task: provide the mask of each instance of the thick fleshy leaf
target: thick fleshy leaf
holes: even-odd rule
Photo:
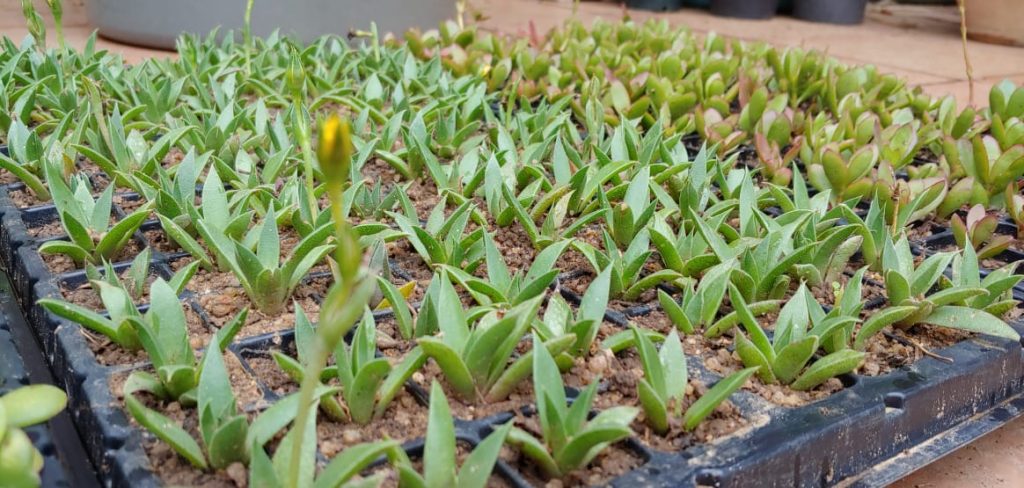
[[[429,414],[423,458],[424,472],[424,478],[428,486],[454,486],[456,478],[456,443],[453,420],[447,400],[439,383],[435,381],[431,385]]]
[[[197,395],[198,409],[200,413],[200,424],[203,428],[203,438],[209,440],[213,433],[212,426],[227,419],[234,414],[236,407],[235,398],[221,352],[216,348],[207,348],[202,361],[202,371],[200,375]],[[203,419],[208,415],[213,415],[212,419]]]
[[[487,267],[487,276],[491,284],[502,290],[508,290],[511,284],[512,278],[504,259],[501,254],[496,245],[493,238],[489,233],[485,233],[483,240],[485,248],[485,256]]]
[[[246,308],[241,310],[226,324],[218,330],[215,336],[215,342],[221,351],[224,352],[234,339],[234,337],[238,334],[245,323],[250,309]]]
[[[865,353],[850,349],[844,349],[832,353],[816,361],[789,386],[796,391],[809,390],[836,376],[854,371],[863,361]]]
[[[249,486],[253,488],[281,488],[281,484],[276,472],[270,459],[262,445],[254,446],[251,457],[249,467]]]
[[[457,352],[441,340],[431,337],[424,337],[419,339],[418,343],[426,355],[434,359],[444,374],[450,385],[457,391],[459,395],[468,400],[476,399],[476,389],[472,374]]]
[[[862,351],[866,347],[868,339],[880,331],[886,326],[900,321],[917,311],[918,307],[914,306],[897,306],[895,307],[889,307],[873,314],[861,327],[858,331],[852,348]]]
[[[688,408],[683,418],[683,425],[686,430],[693,430],[705,418],[709,415],[734,392],[744,385],[751,375],[757,372],[758,367],[750,367],[734,373],[718,382],[701,397]]]
[[[442,334],[442,340],[454,350],[461,353],[468,339],[470,332],[461,300],[446,273],[440,273],[433,279],[438,280],[437,297],[436,308],[437,306],[438,327]]]
[[[589,328],[586,336],[577,336],[576,353],[581,354],[588,350],[596,335],[599,324],[603,321],[610,293],[612,268],[611,265],[602,271],[591,283],[582,297],[577,318],[578,322],[591,321],[595,325]]]
[[[668,399],[666,385],[666,373],[664,370],[663,365],[653,344],[650,340],[635,327],[633,327],[633,331],[634,339],[644,373],[644,379],[662,401],[667,403]]]
[[[986,295],[989,292],[984,288],[979,288],[956,287],[954,288],[948,288],[930,295],[926,298],[936,307],[961,303],[972,298]]]
[[[742,295],[735,286],[730,285],[730,298],[741,323],[749,336],[751,341],[769,362],[774,362],[775,356],[775,352],[767,336],[748,307]]]
[[[378,390],[387,375],[392,370],[387,358],[378,358],[363,365],[356,375],[350,389],[342,391],[348,405],[350,414],[354,422],[363,425],[367,424],[372,418]]]
[[[537,439],[524,430],[517,428],[513,428],[509,433],[507,439],[508,444],[518,448],[525,455],[534,461],[547,476],[554,478],[561,477],[562,473],[554,459],[545,446]]]
[[[524,282],[520,289],[518,294],[510,298],[510,303],[514,305],[536,297],[543,293],[551,284],[560,272],[558,269],[552,269],[549,272],[542,274],[532,281]]]
[[[169,445],[178,453],[184,457],[195,467],[203,470],[207,469],[207,464],[202,450],[198,444],[188,433],[169,418],[146,407],[132,396],[128,394],[125,398],[125,403],[129,412],[137,422]]]
[[[771,384],[777,382],[772,369],[772,363],[769,359],[765,357],[761,350],[742,334],[738,334],[735,339],[736,344],[735,349],[743,364],[751,368],[757,368],[758,375],[762,381],[767,384]]]
[[[738,311],[734,310],[707,328],[704,335],[708,338],[715,338],[730,330],[740,323],[740,316]],[[751,314],[758,316],[778,311],[783,303],[781,300],[766,300],[748,304],[748,308]]]
[[[637,383],[638,393],[638,397],[646,418],[647,424],[657,433],[663,435],[668,431],[669,425],[668,409],[665,403],[659,395],[646,379],[642,379]]]
[[[316,439],[316,411],[318,407],[315,403],[308,407],[310,411],[304,426],[294,424],[278,445],[272,460],[275,470],[281,478],[286,480],[295,479],[288,482],[292,486],[311,486],[314,482],[316,467],[316,442],[304,442],[299,446],[298,453],[295,445],[299,429],[303,429],[303,439]],[[298,478],[290,478],[296,474]],[[296,453],[300,458],[295,459]]]
[[[95,247],[95,242],[86,223],[77,220],[70,212],[64,211],[60,213],[62,225],[67,233],[72,243],[86,251],[91,253]],[[98,231],[106,230],[106,225]]]
[[[207,270],[213,269],[213,262],[200,244],[174,221],[162,215],[158,214],[162,228],[169,238],[187,252],[201,264]]]
[[[632,434],[629,424],[636,415],[637,410],[629,407],[615,407],[615,409],[622,409],[631,411],[632,415],[623,415],[623,419],[630,418],[624,423],[601,423],[591,422],[583,432],[577,434],[555,457],[561,472],[568,472],[582,467],[590,461],[598,452],[611,443],[627,438]]]
[[[658,294],[659,298],[659,303],[662,309],[676,327],[685,334],[694,334],[694,327],[692,323],[682,307],[669,295],[663,290],[659,290]]]
[[[154,324],[156,330],[158,345],[162,352],[163,359],[166,363],[175,364],[193,365],[195,359],[192,347],[189,342],[185,313],[175,291],[160,277],[150,285],[150,308],[145,319]]]
[[[130,349],[139,349],[141,346],[134,334],[130,334],[133,339],[129,342],[123,341],[126,337],[122,333],[121,328],[105,317],[89,309],[71,303],[49,298],[44,298],[37,301],[37,303],[56,315],[76,323],[86,328],[103,335],[113,340],[121,346]]]
[[[919,296],[925,293],[937,282],[939,278],[949,265],[954,257],[953,253],[941,253],[926,258],[916,269],[910,282],[910,291],[912,296]]]
[[[248,421],[244,415],[238,415],[218,426],[207,444],[207,449],[209,456],[210,465],[216,469],[223,469],[235,462],[248,462],[249,456],[246,442],[248,427]]]
[[[784,384],[791,382],[799,374],[818,348],[818,337],[811,335],[800,340],[789,344],[780,351],[772,364],[773,372],[777,380]]]
[[[679,336],[674,330],[666,338],[659,351],[659,357],[665,376],[665,388],[666,400],[681,399],[685,391],[688,380],[687,364],[686,359]]]
[[[5,413],[6,422],[9,427],[15,428],[26,427],[47,421],[64,409],[67,403],[67,396],[63,390],[51,385],[39,384],[20,387],[0,396],[0,403]],[[6,430],[0,430],[1,434]]]
[[[564,417],[561,413],[566,404],[565,391],[560,372],[552,356],[543,345],[539,338],[534,335],[533,342],[533,375],[535,396],[538,416],[547,441],[553,444],[551,436],[564,437],[563,423]]]
[[[533,365],[533,354],[532,350],[518,357],[512,364],[507,366],[503,372],[494,382],[486,397],[487,402],[496,402],[504,400],[515,388],[531,374]],[[566,334],[549,339],[544,342],[545,349],[554,357],[568,350],[575,341],[575,336],[571,334]]]
[[[299,397],[299,393],[296,392],[279,400],[262,412],[252,423],[248,431],[247,444],[261,446],[267,442],[279,432],[290,424],[296,416]],[[321,386],[316,389],[315,396],[319,397],[336,394],[339,389]]]
[[[900,305],[906,300],[912,297],[910,284],[904,276],[898,271],[894,269],[888,269],[885,274],[885,286],[890,304],[896,305]]]
[[[486,385],[493,368],[503,369],[512,350],[504,351],[502,346],[509,341],[513,348],[528,326],[528,322],[520,320],[514,315],[507,314],[500,320],[487,323],[478,323],[471,335],[463,355],[463,359],[476,384]]]
[[[481,442],[465,460],[458,473],[457,488],[484,488],[487,484],[496,462],[507,437],[512,428],[513,423],[509,422],[497,428]]]
[[[760,280],[757,286],[757,298],[761,299],[768,298],[769,290],[774,286],[776,279],[788,272],[791,267],[798,263],[802,262],[814,249],[817,243],[809,243],[795,250],[779,262],[771,267]]]
[[[606,268],[593,280],[585,292],[581,300],[579,308],[579,320],[594,320],[599,322],[603,320],[605,311],[607,306],[611,275],[611,268]]]
[[[57,240],[59,241],[48,241],[39,246],[38,252],[42,254],[61,254],[66,255],[77,263],[92,261],[90,252],[76,244],[70,242]]]
[[[148,207],[137,211],[121,220],[107,232],[96,246],[93,254],[105,258],[111,258],[126,245],[128,241],[132,238],[132,234],[138,229],[148,216]]]
[[[414,325],[407,301],[400,290],[383,277],[377,277],[379,287],[393,312],[398,329],[403,338],[407,340],[413,338]]]
[[[963,330],[1019,341],[1021,336],[1005,322],[998,318],[984,311],[965,307],[947,305],[935,308],[923,321],[926,323]]]
[[[40,486],[39,472],[43,466],[43,459],[34,446],[31,440],[25,432],[19,429],[11,429],[0,442],[0,450],[3,454],[0,458],[0,477],[6,486],[13,488],[32,488]]]

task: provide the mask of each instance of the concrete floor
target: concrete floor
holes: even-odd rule
[[[867,21],[861,26],[845,27],[814,24],[781,17],[768,21],[747,21],[714,17],[703,11],[689,9],[673,13],[626,12],[615,2],[582,2],[575,14],[585,21],[597,18],[616,19],[626,13],[636,20],[657,16],[678,25],[684,25],[698,33],[714,32],[747,40],[758,40],[786,46],[812,47],[823,50],[843,61],[852,64],[871,64],[902,77],[910,84],[920,86],[934,96],[954,95],[962,105],[970,102],[958,28],[958,14],[953,7],[918,7],[878,4],[870,5]],[[1019,419],[892,485],[897,488],[1024,487],[1024,419]],[[469,0],[469,13],[478,17],[482,28],[510,34],[543,33],[573,15],[573,2],[569,0]],[[1006,78],[1024,85],[1024,49],[969,42],[968,48],[976,79],[974,104],[985,105],[992,85]],[[82,0],[65,0],[65,34],[69,43],[81,47],[93,29],[87,23]],[[0,34],[19,40],[27,35],[20,13],[20,0],[0,0]],[[100,39],[97,47],[122,54],[129,63],[153,56],[170,56],[174,53],[138,48]],[[45,13],[44,0],[34,0]]]

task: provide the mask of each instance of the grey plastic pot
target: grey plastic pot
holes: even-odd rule
[[[772,17],[777,12],[779,4],[779,0],[710,0],[709,9],[712,14],[722,16],[749,19],[767,19]]]
[[[797,18],[813,22],[850,25],[859,24],[863,22],[867,0],[795,0],[792,15]]]
[[[627,0],[626,4],[628,8],[634,9],[654,11],[673,11],[681,9],[684,4],[684,0]]]
[[[439,22],[454,17],[456,0],[256,0],[252,14],[253,35],[265,36],[275,29],[308,42],[324,34],[345,34],[355,29],[367,30],[373,21],[381,32],[393,32],[399,34],[411,27],[434,28]],[[98,28],[102,36],[127,43],[158,48],[173,48],[177,37],[183,33],[206,34],[218,26],[227,29],[241,30],[247,0],[87,0],[87,14],[91,23]]]

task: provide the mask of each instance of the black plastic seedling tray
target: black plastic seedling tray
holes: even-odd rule
[[[53,383],[48,368],[36,342],[35,336],[27,325],[13,296],[6,276],[0,273],[0,395],[29,384]],[[68,413],[65,411],[43,424],[28,427],[24,429],[45,460],[40,475],[41,485],[47,487],[89,487],[98,486],[97,478]]]
[[[610,482],[616,486],[822,486],[843,483],[873,485],[875,480],[895,480],[1020,414],[1024,389],[1024,353],[1019,342],[976,337],[934,352],[954,360],[951,364],[929,357],[878,377],[850,375],[843,378],[846,388],[824,399],[798,408],[779,407],[743,389],[731,399],[751,426],[709,444],[697,444],[679,452],[662,452],[648,447],[637,437],[621,445],[642,461],[642,466]],[[58,381],[69,393],[71,414],[90,455],[106,486],[160,486],[145,454],[144,443],[148,435],[132,425],[109,388],[110,379],[146,365],[104,366],[97,361],[78,326],[58,318],[33,305],[41,297],[61,297],[60,282],[82,281],[81,271],[55,275],[48,270],[36,249],[43,240],[32,237],[27,229],[55,220],[56,214],[46,207],[17,210],[0,190],[0,237],[9,246],[0,256],[12,274],[13,287]],[[278,396],[253,374],[249,359],[269,356],[269,351],[289,347],[292,332],[284,331],[237,340],[228,350],[256,378],[266,405]],[[497,425],[509,420],[513,415],[508,412],[477,420],[455,419],[459,441],[475,445]],[[627,323],[630,316],[650,312],[650,305],[620,311],[608,310],[605,320],[620,327]],[[526,478],[502,460],[494,473],[513,486],[529,486]],[[701,358],[689,358],[690,376],[711,385],[720,377],[704,368]],[[166,278],[171,274],[170,262],[181,256],[154,251],[152,269]],[[190,291],[182,297],[211,328],[207,314]],[[424,409],[428,395],[412,383],[407,389]],[[422,439],[408,441],[405,447],[414,458],[422,451]],[[578,302],[579,296],[559,288],[569,302]],[[135,237],[141,246],[148,243],[141,231]],[[248,410],[258,410],[262,405],[246,405]],[[402,269],[393,269],[400,276],[409,276]],[[1013,325],[1024,333],[1024,324]]]

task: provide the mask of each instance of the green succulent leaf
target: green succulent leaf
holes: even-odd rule
[[[195,467],[203,470],[207,469],[206,460],[202,450],[198,444],[188,433],[169,418],[146,407],[132,395],[126,395],[125,404],[129,412],[137,422],[169,445],[179,454],[187,460]]]
[[[718,382],[686,410],[683,419],[683,425],[686,430],[692,431],[722,403],[726,400],[737,390],[744,385],[751,375],[757,373],[758,367],[751,367],[736,372]]]
[[[1020,340],[1019,334],[1015,331],[1004,321],[984,311],[965,307],[948,305],[935,308],[923,321],[930,324],[953,328],[966,331],[975,332],[1016,341]]]
[[[812,389],[830,379],[837,376],[854,371],[864,361],[865,353],[849,349],[844,349],[832,353],[816,361],[809,367],[789,386],[793,389],[800,391]]]
[[[20,387],[0,396],[0,412],[4,413],[3,420],[9,428],[21,428],[45,422],[63,410],[67,403],[67,396],[64,391],[52,385],[39,384]],[[0,429],[0,433],[8,430]]]

